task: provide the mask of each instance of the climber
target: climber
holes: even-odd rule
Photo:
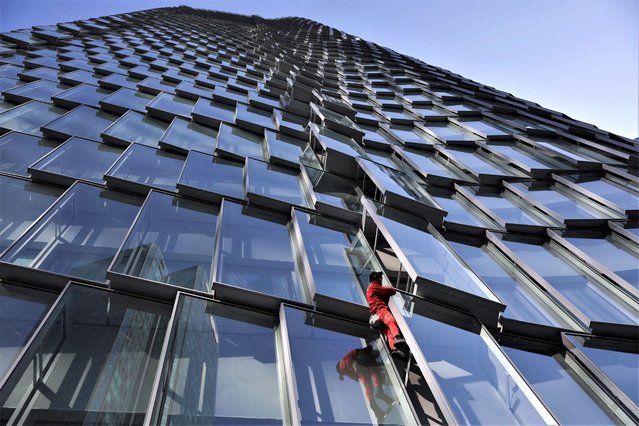
[[[388,344],[391,350],[391,355],[401,358],[407,358],[406,353],[395,345],[399,343],[403,345],[405,341],[401,335],[395,319],[389,309],[388,304],[390,296],[394,295],[397,291],[392,287],[386,287],[382,285],[383,272],[375,271],[370,273],[369,278],[369,284],[366,295],[371,315],[372,316],[376,315],[379,319],[380,325],[380,330],[387,338]]]

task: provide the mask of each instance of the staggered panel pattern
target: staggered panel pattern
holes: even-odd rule
[[[0,33],[0,422],[8,424],[62,423],[99,424],[631,424],[639,421],[639,191],[637,143],[319,23],[300,18],[264,19],[177,6]],[[385,270],[387,284],[399,288],[390,305],[410,349],[409,360],[393,359],[379,333],[367,326],[366,279],[372,270]],[[351,356],[357,367],[345,380],[336,373],[336,363]]]

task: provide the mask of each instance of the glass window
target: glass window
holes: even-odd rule
[[[467,127],[487,138],[503,136],[510,136],[510,134],[501,129],[486,122],[481,120],[464,120],[462,124]]]
[[[508,157],[512,160],[521,162],[528,167],[532,169],[542,169],[546,170],[552,167],[547,164],[537,159],[523,150],[516,147],[509,146],[505,145],[490,145],[489,147],[491,151],[494,151],[502,154]],[[559,168],[556,165],[551,168],[557,168]]]
[[[233,123],[235,115],[235,107],[227,105],[201,98],[196,103],[193,109],[192,113],[194,121],[214,127],[218,127],[222,122]]]
[[[280,425],[284,423],[284,384],[278,377],[278,358],[275,334],[276,319],[263,314],[223,305],[184,295],[179,302],[174,329],[174,345],[169,351],[168,377],[160,410],[159,421],[163,425],[230,424]]]
[[[235,162],[195,151],[190,151],[177,185],[181,193],[185,187],[194,188],[205,193],[216,194],[240,199],[244,199],[243,176],[244,164]],[[220,197],[212,197],[213,202]],[[207,195],[202,198],[209,198]]]
[[[11,202],[0,202],[0,253],[20,237],[25,230],[62,194],[63,190],[59,188],[2,175],[0,175],[0,191],[3,200],[11,200]]]
[[[463,151],[463,150],[447,148],[446,151],[454,158],[458,160],[477,174],[483,174],[503,176],[505,175],[510,176],[526,176],[522,173],[518,173],[511,169],[506,169],[505,167],[496,165],[486,158],[473,151]]]
[[[607,219],[613,216],[606,214],[583,201],[572,198],[558,191],[556,187],[552,187],[543,189],[532,189],[522,183],[514,183],[513,186],[524,193],[525,195],[542,204],[565,219],[595,219],[600,218]]]
[[[468,425],[485,424],[489,425],[500,424],[546,424],[534,407],[525,389],[525,384],[510,365],[492,340],[479,334],[459,328],[416,314],[405,313],[404,318],[427,361],[427,365],[419,368],[428,368],[433,372],[459,423]]]
[[[639,405],[639,386],[637,386],[637,377],[639,377],[639,355],[636,342],[616,340],[609,340],[601,338],[572,335],[565,336],[597,367],[623,392],[637,405]]]
[[[469,181],[469,177],[464,175],[462,171],[453,166],[448,162],[444,162],[438,156],[422,151],[412,150],[404,147],[401,152],[401,157],[405,158],[418,173],[427,178],[431,175],[433,175],[455,180]]]
[[[12,285],[0,282],[0,379],[4,376],[21,351],[57,296],[56,294]]]
[[[96,141],[101,141],[100,135],[108,126],[118,119],[118,116],[106,112],[82,105],[76,108],[57,119],[41,127],[45,136],[60,139],[66,139],[72,136],[77,136]]]
[[[538,226],[548,226],[548,224],[544,222],[522,207],[502,194],[493,196],[478,194],[473,194],[476,199],[485,205],[493,212],[507,223],[520,224]]]
[[[482,228],[497,229],[498,226],[472,206],[466,202],[462,202],[453,192],[435,191],[433,187],[429,189],[432,198],[448,213],[444,218],[445,222],[450,223],[455,223]]]
[[[56,182],[72,184],[75,179],[80,179],[99,183],[103,183],[103,176],[106,171],[117,159],[123,151],[123,149],[82,138],[73,137],[51,152],[29,168],[34,177],[38,171],[49,174],[60,175],[68,178],[61,181],[56,179]]]
[[[55,104],[67,108],[74,108],[80,105],[86,105],[96,108],[100,108],[100,102],[111,93],[111,90],[103,89],[87,84],[81,84],[51,97],[54,103]]]
[[[151,192],[144,205],[142,210],[115,261],[112,270],[120,273],[202,291],[208,291],[214,247],[214,241],[217,218],[217,208],[191,200],[179,198],[156,192]]]
[[[374,424],[397,425],[415,424],[398,378],[385,349],[386,344],[365,326],[357,325],[315,313],[287,307],[285,311],[292,366],[292,374],[298,398],[297,403],[302,425],[322,424],[352,424],[361,425]],[[341,375],[336,369],[339,362],[343,368]]]
[[[596,400],[594,395],[586,386],[575,371],[566,363],[560,354],[545,354],[530,352],[508,347],[502,347],[516,366],[561,424],[572,425],[614,425],[620,423],[602,403]]]
[[[424,128],[433,134],[438,139],[445,143],[456,142],[472,142],[475,138],[471,135],[465,132],[461,129],[457,127],[453,127],[445,125],[428,125]]]
[[[263,160],[262,136],[240,129],[230,125],[221,124],[219,129],[216,147],[216,151],[222,155],[241,160],[247,157]]]
[[[246,192],[248,198],[259,202],[262,198],[266,198],[276,200],[286,204],[285,208],[288,212],[290,205],[310,207],[302,187],[302,185],[297,172],[267,163],[249,158],[247,161],[246,176]]]
[[[388,131],[392,136],[394,136],[405,145],[421,146],[422,145],[433,145],[435,142],[431,139],[430,139],[420,131],[412,127],[406,126],[391,126]]]
[[[557,327],[567,327],[543,304],[545,303],[524,284],[520,282],[510,270],[501,262],[496,259],[486,245],[477,246],[450,241],[448,242],[453,248],[464,260],[483,280],[507,307],[504,312],[504,316],[517,320]]]
[[[37,136],[42,136],[41,126],[54,120],[67,112],[67,111],[59,107],[46,103],[38,101],[31,101],[13,108],[0,112],[0,129],[16,131],[31,134]]]
[[[634,253],[628,248],[617,242],[612,237],[608,236],[607,238],[575,238],[565,237],[563,238],[572,244],[592,258],[625,280],[639,290],[639,261],[636,249]]]
[[[265,129],[274,130],[275,125],[273,120],[272,113],[255,107],[238,104],[236,108],[235,124],[248,130],[258,133],[262,133]]]
[[[356,212],[362,212],[362,207],[359,201],[360,197],[355,188],[356,188],[352,181],[330,174],[318,169],[307,167],[305,169],[312,183],[315,195],[318,202],[343,209],[350,210]]]
[[[191,113],[195,105],[194,101],[190,99],[184,98],[166,93],[159,93],[146,107],[149,114],[164,120],[169,121],[177,116],[181,116],[190,119],[191,117]]]
[[[373,271],[376,266],[371,263],[373,255],[364,237],[355,227],[316,215],[310,214],[295,210],[295,217],[301,234],[304,250],[302,255],[306,257],[310,266],[316,292],[332,297],[359,304],[367,304],[363,290],[368,284],[368,274]]]
[[[214,148],[217,136],[217,132],[215,129],[198,124],[180,117],[176,117],[172,122],[162,137],[159,142],[160,147],[174,150],[185,154],[192,150],[196,150],[208,153],[212,153]]]
[[[141,81],[140,79],[121,74],[122,73],[113,72],[113,73],[104,77],[100,78],[99,83],[100,87],[108,88],[114,90],[124,87],[134,90],[137,88],[137,84]]]
[[[100,85],[99,84],[99,80],[102,76],[98,74],[93,73],[89,71],[77,70],[73,71],[59,75],[58,79],[63,83],[74,86],[80,83],[84,83],[96,86]]]
[[[129,110],[136,111],[142,113],[146,113],[146,105],[155,98],[155,96],[126,88],[123,87],[101,100],[100,105],[104,110],[119,114],[123,114]]]
[[[224,199],[221,210],[221,225],[217,245],[217,262],[215,270],[215,281],[282,298],[302,302],[305,298],[301,286],[300,277],[295,264],[292,244],[285,217],[225,200]]]
[[[153,187],[171,191],[176,191],[176,183],[184,163],[184,157],[147,146],[136,144],[131,144],[112,167],[105,175],[105,180],[110,184],[120,185],[128,183],[138,184],[136,186],[142,185],[146,188],[135,188],[142,192],[147,192],[149,187]]]
[[[266,138],[268,153],[268,161],[272,163],[277,163],[296,168],[303,164],[317,168],[321,168],[318,160],[307,141],[293,137],[280,133],[270,132],[266,132]]]
[[[585,182],[576,182],[577,185],[595,194],[600,196],[613,203],[627,210],[639,210],[639,196],[636,190],[631,189],[629,186],[625,187],[615,182],[604,178],[605,179],[596,180]]]
[[[632,309],[616,298],[602,285],[570,263],[562,258],[553,250],[546,245],[536,245],[504,240],[503,242],[521,259],[541,276],[578,309],[592,321],[597,321],[626,324],[637,324],[637,314]]]
[[[62,415],[66,423],[142,425],[144,419],[172,306],[83,286],[71,286],[65,294],[0,392],[0,404],[4,408],[0,414],[0,421],[6,423],[11,419],[24,424],[59,424]]]
[[[28,175],[27,167],[59,145],[59,141],[55,141],[17,132],[10,132],[0,137],[0,170],[24,176]]]
[[[168,127],[167,122],[152,118],[134,111],[129,111],[123,115],[102,133],[103,140],[110,143],[124,146],[135,143],[155,148],[159,147],[158,142]]]
[[[57,82],[46,80],[36,80],[36,81],[18,86],[12,89],[7,90],[2,93],[4,98],[8,101],[19,103],[27,102],[31,100],[38,100],[44,102],[51,102],[51,97],[56,94],[64,91],[70,87]]]
[[[495,298],[477,276],[453,254],[447,245],[430,233],[411,227],[384,217],[379,217],[388,233],[387,239],[392,238],[417,274],[419,276],[483,298],[495,300]]]
[[[49,212],[34,224],[32,228],[4,253],[0,260],[18,265],[102,282],[105,278],[106,271],[139,209],[142,200],[136,197],[118,193],[90,185],[77,183],[61,198],[56,203]]]

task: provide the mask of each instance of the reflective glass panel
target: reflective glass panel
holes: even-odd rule
[[[216,142],[217,132],[215,129],[198,124],[180,117],[176,117],[172,122],[160,140],[160,146],[174,149],[180,152],[188,153],[189,150],[196,150],[208,153],[212,153]]]
[[[509,134],[500,129],[481,120],[474,120],[470,121],[464,121],[462,124],[489,137],[492,136],[496,136],[507,135]]]
[[[532,169],[550,169],[549,165],[546,164],[527,153],[522,150],[516,148],[511,146],[503,145],[490,145],[490,149],[506,156],[513,160],[518,161],[524,164]]]
[[[553,250],[544,245],[527,244],[518,242],[503,240],[504,244],[528,265],[540,275],[578,309],[593,321],[598,321],[627,324],[637,324],[637,313],[616,298],[602,285],[598,283],[575,266],[562,258]]]
[[[100,103],[105,109],[120,113],[125,113],[128,109],[142,113],[146,112],[146,106],[150,101],[154,99],[154,96],[149,94],[125,88],[121,88],[104,99]]]
[[[225,200],[222,204],[221,213],[221,224],[216,253],[217,261],[215,276],[216,281],[290,300],[304,301],[299,274],[294,261],[293,249],[285,217],[263,211]]]
[[[371,333],[366,327],[346,323],[337,319],[306,311],[286,307],[285,311],[292,364],[292,373],[298,397],[297,401],[302,425],[328,424],[337,425],[363,425],[370,424],[403,425],[416,423],[408,407],[408,402],[404,396],[382,339]],[[342,375],[335,370],[340,362]]]
[[[637,192],[609,180],[605,179],[600,179],[587,182],[576,182],[576,184],[585,189],[608,200],[613,203],[627,210],[635,210],[639,209],[639,196]]]
[[[133,111],[129,111],[123,115],[107,129],[102,134],[102,138],[106,141],[119,144],[127,145],[131,143],[136,143],[156,148],[160,139],[168,127],[167,123]]]
[[[572,335],[566,335],[569,340],[576,345],[578,349],[604,373],[623,392],[639,407],[639,387],[637,383],[637,377],[639,377],[639,353],[636,352],[637,346],[637,342],[630,342],[609,340],[592,337],[588,337]]]
[[[106,176],[111,176],[126,181],[132,182],[143,185],[160,188],[172,191],[176,190],[175,186],[185,159],[181,156],[146,146],[132,143],[108,172]]]
[[[565,325],[555,317],[538,297],[525,284],[518,282],[513,273],[493,256],[485,245],[479,247],[460,243],[453,241],[448,242],[464,260],[484,281],[506,306],[504,316],[517,320],[552,326],[562,327]]]
[[[10,132],[0,137],[0,170],[25,176],[28,176],[28,166],[58,146],[60,142],[26,134],[14,132]]]
[[[42,127],[44,134],[53,137],[63,139],[73,136],[78,136],[97,141],[101,140],[100,135],[111,124],[118,119],[117,115],[111,114],[106,112],[82,105],[74,109],[63,116],[47,124]]]
[[[0,283],[0,379],[4,376],[23,348],[43,317],[58,295],[29,288]]]
[[[180,178],[178,185],[186,186],[224,196],[228,196],[240,199],[244,199],[243,178],[243,173],[244,165],[241,163],[234,162],[195,151],[190,151]]]
[[[184,295],[180,300],[176,318],[174,346],[169,351],[168,376],[160,413],[161,424],[190,426],[195,424],[206,425],[216,424],[237,425],[283,425],[282,403],[284,399],[281,382],[278,378],[278,359],[276,351],[275,333],[276,319],[260,313],[234,308]]]
[[[487,228],[496,228],[496,225],[485,218],[482,218],[478,211],[472,207],[461,202],[452,194],[435,195],[431,194],[432,198],[448,213],[443,219],[447,222],[458,223],[473,226]]]
[[[288,136],[280,133],[267,132],[266,140],[268,144],[269,158],[269,162],[280,162],[284,164],[295,166],[301,163],[310,166],[319,168],[320,166],[316,156],[312,151],[307,141]]]
[[[520,206],[504,196],[488,196],[475,193],[473,194],[476,199],[485,205],[507,223],[522,224],[528,225],[543,226],[548,224],[543,222],[525,210]]]
[[[99,183],[103,183],[103,176],[106,171],[117,159],[124,150],[118,147],[108,145],[82,138],[73,137],[29,168],[34,169],[54,174],[61,175],[74,179],[82,179]]]
[[[473,152],[458,150],[454,150],[450,148],[447,148],[447,152],[453,157],[459,160],[473,171],[480,174],[507,175],[513,175],[514,172],[498,166],[492,163],[487,159]]]
[[[4,251],[7,247],[20,237],[25,230],[62,194],[63,189],[55,187],[0,175],[0,193],[3,201],[0,204],[0,252]],[[11,200],[9,203],[3,200]]]
[[[405,255],[418,276],[485,298],[495,300],[495,298],[473,272],[458,259],[445,244],[430,233],[416,229],[384,217],[380,217],[384,226]]]
[[[423,176],[434,175],[446,177],[452,179],[465,179],[464,175],[454,173],[446,164],[446,166],[438,161],[436,156],[430,155],[426,152],[415,151],[407,149],[403,149],[401,155],[411,161],[416,168]]]
[[[459,423],[468,425],[487,424],[485,425],[545,424],[543,420],[523,391],[524,382],[515,375],[514,370],[506,368],[506,360],[492,341],[477,334],[416,314],[405,313],[405,320],[409,327],[427,361],[427,366],[419,366],[432,370]]]
[[[68,108],[73,108],[82,105],[90,106],[96,108],[100,108],[100,101],[109,95],[111,91],[106,89],[102,89],[88,84],[80,84],[68,90],[57,94],[52,97],[53,102]]]
[[[247,159],[247,184],[246,191],[250,199],[252,194],[281,201],[292,205],[308,207],[309,205],[303,192],[301,183],[297,173],[288,169],[253,159]]]
[[[54,106],[50,104],[38,101],[32,101],[7,110],[0,113],[0,129],[12,130],[30,134],[37,136],[42,136],[41,126],[52,121],[59,117],[67,111],[59,107]]]
[[[26,424],[115,424],[142,425],[144,419],[172,306],[87,287],[71,286],[11,375],[0,393],[0,420],[4,425],[10,420]]]
[[[263,159],[262,136],[246,131],[237,128],[226,124],[221,124],[219,129],[217,141],[216,150],[226,155],[240,159],[248,157],[255,158],[261,160]]]
[[[582,381],[577,374],[564,360],[560,354],[548,355],[525,351],[508,347],[502,347],[516,366],[561,424],[572,425],[614,425],[620,423],[593,394]]]
[[[217,209],[209,205],[156,192],[152,192],[147,199],[142,211],[117,257],[112,268],[113,271],[138,277],[203,291],[208,290],[217,218]]]
[[[21,85],[12,89],[4,91],[3,94],[6,99],[13,102],[26,102],[30,100],[37,100],[45,102],[51,102],[51,97],[56,94],[64,91],[70,87],[56,82],[47,80],[36,80],[36,81],[26,84]]]
[[[161,116],[182,116],[190,119],[192,109],[195,105],[195,101],[166,93],[160,93],[146,106],[147,110],[159,112]]]
[[[569,242],[605,267],[614,272],[633,286],[639,289],[639,254],[635,249],[634,253],[628,248],[615,241],[614,238],[609,237],[605,238],[575,238],[563,237]]]
[[[1,257],[2,261],[37,269],[98,281],[104,281],[107,269],[140,207],[141,202],[139,198],[106,190],[92,185],[77,184],[57,202],[51,210],[44,216]]]

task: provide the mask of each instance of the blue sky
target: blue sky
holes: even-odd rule
[[[267,18],[286,16],[304,16],[332,26],[513,94],[627,137],[639,137],[639,0],[451,0],[391,1],[361,0],[271,0],[267,1],[161,0],[0,0],[0,31],[150,8],[183,4],[196,7],[260,15]]]

